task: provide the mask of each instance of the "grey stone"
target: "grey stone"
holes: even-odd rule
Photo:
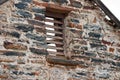
[[[96,54],[93,52],[84,52],[85,55],[93,57],[96,57]]]
[[[26,37],[37,41],[42,41],[43,43],[46,39],[46,37],[44,36],[39,36],[35,34],[32,34],[28,33],[27,32]]]
[[[72,22],[76,23],[80,23],[79,20],[75,19],[71,19]]]
[[[14,31],[12,32],[9,33],[9,34],[14,37],[19,38],[20,38],[20,34],[18,32]]]
[[[24,10],[18,10],[17,13],[19,15],[23,18],[32,18],[32,14]]]
[[[42,26],[46,24],[45,23],[35,20],[28,20],[28,23],[34,25]]]
[[[3,55],[10,56],[25,56],[25,53],[19,52],[7,51],[9,52],[4,52]]]
[[[28,31],[32,32],[34,28],[34,26],[25,24],[19,24],[15,25],[17,27],[14,27],[18,30],[22,30],[24,32],[30,32]]]
[[[21,35],[17,32],[16,31],[10,32],[2,30],[0,31],[0,35],[4,35],[11,36],[17,38],[21,37],[19,36]]]
[[[45,14],[45,10],[46,12],[45,8],[33,7],[32,6],[32,11],[38,13]]]
[[[96,25],[92,25],[86,24],[85,26],[84,24],[84,29],[86,29],[92,31],[100,31],[101,29],[101,27]]]
[[[21,0],[22,2],[26,2],[30,3],[34,0]]]
[[[95,58],[92,58],[91,61],[92,62],[100,63],[105,62],[104,60]]]
[[[40,49],[30,48],[30,51],[33,53],[41,55],[48,55],[48,52],[46,50]]]
[[[19,9],[24,9],[28,7],[28,4],[21,2],[17,3],[14,5]]]
[[[43,0],[41,1],[47,2],[51,1],[49,0]]]
[[[89,37],[97,38],[98,39],[102,37],[103,36],[99,33],[96,33],[90,32],[88,33]]]
[[[81,8],[82,6],[81,2],[75,1],[74,1],[71,3],[73,7]]]
[[[69,2],[66,0],[53,0],[51,1],[55,2],[62,4],[67,3]]]

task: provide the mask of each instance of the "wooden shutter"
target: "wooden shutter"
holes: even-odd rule
[[[64,19],[65,15],[57,12],[48,11],[47,9],[46,13],[46,17],[45,21],[46,25],[46,34],[47,38],[46,36],[46,41],[48,45],[47,47],[47,51],[50,53],[58,53],[63,54],[64,52]]]

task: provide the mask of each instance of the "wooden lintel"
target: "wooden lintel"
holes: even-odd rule
[[[44,14],[48,17],[59,18],[65,18],[65,15],[63,14],[57,13],[57,14],[53,12],[46,11],[46,14]],[[53,16],[53,14],[54,14],[54,15]]]
[[[39,6],[43,6],[47,8],[46,9],[52,12],[56,12],[60,13],[67,14],[72,11],[75,11],[76,9],[69,7],[64,7],[60,5],[48,3],[47,2],[43,2],[33,1],[34,4]]]
[[[61,65],[70,66],[76,66],[82,64],[84,63],[80,61],[75,61],[69,60],[62,58],[61,58],[57,56],[51,56],[49,54],[46,58],[46,60],[48,63]]]

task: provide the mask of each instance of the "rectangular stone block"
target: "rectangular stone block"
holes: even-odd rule
[[[34,20],[35,19],[32,20],[28,19],[28,23],[34,25],[41,26],[45,25],[45,23],[40,21]]]
[[[45,42],[46,38],[44,35],[40,35],[27,33],[25,36],[30,39],[34,39],[33,40]]]
[[[30,48],[30,51],[35,54],[42,55],[48,55],[48,54],[47,50],[42,49]]]
[[[3,46],[7,49],[20,50],[27,50],[27,46],[24,45],[19,43],[14,43],[6,41],[5,40]]]
[[[20,36],[20,34],[19,33],[15,31],[12,31],[8,32],[10,31],[0,30],[0,35],[9,37],[9,36],[17,38],[21,37]]]
[[[15,24],[15,29],[20,31],[27,32],[33,32],[34,28],[34,26],[33,25],[25,24]]]
[[[26,54],[22,52],[9,51],[3,51],[3,54],[1,55],[12,56],[25,56]]]

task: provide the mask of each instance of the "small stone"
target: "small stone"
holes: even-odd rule
[[[13,31],[10,32],[2,30],[0,30],[0,35],[7,36],[11,36],[16,38],[20,38],[20,34],[17,32],[15,31],[11,32]]]
[[[33,1],[31,0],[21,0],[22,2],[26,2],[31,3]]]
[[[41,55],[48,55],[48,52],[46,50],[42,49],[40,49],[30,48],[30,51],[33,53]]]
[[[7,22],[7,15],[5,14],[0,14],[0,21],[5,22]]]
[[[36,32],[41,33],[45,33],[45,31],[46,33],[45,28],[36,27],[36,29],[35,27]]]
[[[91,48],[95,48],[99,50],[103,50],[106,51],[107,50],[107,46],[99,44],[90,43]]]
[[[17,14],[21,16],[23,18],[32,18],[32,14],[24,10],[21,10],[17,11]]]
[[[62,4],[67,3],[69,2],[66,0],[53,0],[51,1],[55,2]]]
[[[28,5],[26,3],[18,2],[20,3],[16,3],[15,6],[19,9],[23,9],[27,8]]]
[[[47,2],[51,1],[49,0],[43,0],[41,1]]]
[[[92,25],[86,24],[85,26],[84,24],[84,29],[86,29],[92,31],[99,31],[100,32],[101,31],[101,27],[97,25]]]
[[[10,33],[8,33],[12,36],[18,38],[20,38],[20,34],[18,32],[14,31]]]
[[[18,30],[22,30],[24,32],[30,32],[28,31],[32,32],[34,28],[34,26],[25,24],[19,24],[15,25],[17,27],[14,27]]]
[[[46,17],[40,14],[33,14],[35,15],[35,19],[38,20],[43,21],[45,18]]]
[[[37,41],[43,41],[43,43],[46,39],[46,37],[44,36],[39,36],[35,34],[32,34],[28,33],[27,32],[26,37]]]
[[[113,48],[109,48],[109,52],[114,52],[115,49]]]
[[[3,44],[6,49],[10,49],[19,50],[27,50],[27,46],[26,46],[22,44],[14,43],[6,41],[4,41],[4,44]]]
[[[120,67],[120,62],[116,62],[116,66]]]
[[[25,56],[25,53],[19,52],[7,51],[8,52],[4,52],[3,55],[10,56]]]
[[[72,22],[76,23],[80,23],[79,20],[75,19],[71,19]]]
[[[96,75],[97,76],[100,78],[107,79],[111,77],[110,74],[110,72],[109,74],[107,70],[101,70],[103,71],[99,71],[101,72]]]
[[[91,52],[85,52],[84,54],[88,56],[95,57],[96,57],[96,54]]]
[[[19,66],[10,64],[6,64],[5,63],[4,68],[10,69],[8,70],[12,69],[17,70],[19,68],[17,67]]]
[[[43,42],[33,42],[33,44],[34,44],[38,47],[47,47],[47,43]]]
[[[33,6],[32,11],[38,13],[45,14],[45,10],[46,12],[45,8],[35,7],[34,8]]]
[[[80,29],[84,28],[81,26],[83,25],[79,25],[79,24],[75,26],[75,28]]]
[[[74,1],[71,3],[73,7],[79,8],[83,7],[82,6],[81,2],[75,1]]]
[[[93,58],[92,57],[91,62],[101,63],[105,61],[104,60],[95,58]]]
[[[34,25],[41,26],[45,25],[45,23],[35,20],[28,20],[28,23]]]
[[[102,37],[103,36],[99,33],[95,33],[91,32],[87,34],[90,36],[88,37],[92,37],[98,39]]]
[[[84,76],[88,75],[84,72],[77,72],[78,75]]]

